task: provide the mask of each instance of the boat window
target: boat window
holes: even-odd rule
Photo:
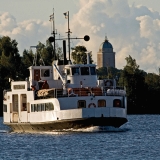
[[[121,100],[117,99],[114,99],[113,103],[113,107],[122,107],[121,104]]]
[[[22,103],[22,106],[21,111],[27,111],[27,105],[26,107],[27,104],[26,103]]]
[[[29,108],[30,104],[31,103],[27,103],[27,112],[30,113],[31,111],[30,106]]]
[[[54,106],[53,103],[49,103],[49,106],[50,110],[54,110]]]
[[[84,100],[79,100],[78,103],[78,108],[86,108],[86,101]]]
[[[37,104],[34,104],[34,111],[37,112],[38,112]]]
[[[67,71],[67,75],[70,75],[70,69],[65,70]]]
[[[16,90],[25,89],[25,85],[21,84],[23,85],[13,85],[14,90]]]
[[[34,72],[34,80],[38,81],[40,78],[40,70],[39,69],[35,69]]]
[[[45,111],[45,104],[41,104],[41,107],[42,111]]]
[[[72,75],[79,75],[79,68],[77,67],[73,68],[72,69]]]
[[[7,105],[5,104],[3,104],[3,112],[7,112]]]
[[[49,103],[46,103],[45,106],[45,110],[47,111],[51,110],[50,109]]]
[[[81,75],[89,75],[89,67],[81,67]]]
[[[34,104],[31,104],[31,112],[34,112]]]
[[[12,102],[13,106],[12,105],[13,109],[12,107],[13,111],[14,112],[18,112],[18,95],[16,94],[14,95],[12,95],[13,103]]]
[[[106,100],[98,100],[98,107],[106,107]]]
[[[41,104],[38,104],[38,112],[41,111]]]
[[[95,67],[90,67],[90,71],[91,75],[96,75],[96,72]]]
[[[50,70],[48,69],[42,69],[41,72],[41,77],[49,77],[50,75]]]

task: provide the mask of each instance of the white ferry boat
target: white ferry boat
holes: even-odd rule
[[[29,66],[30,76],[26,80],[22,81],[11,81],[11,89],[4,92],[3,111],[4,124],[8,125],[12,131],[17,132],[35,132],[59,130],[68,129],[76,129],[89,127],[94,126],[108,126],[119,127],[127,122],[127,105],[126,94],[125,90],[121,87],[117,87],[115,79],[98,80],[96,72],[96,65],[87,63],[88,64],[71,64],[69,60],[66,59],[66,53],[64,53],[64,60],[57,60],[53,62],[52,66]],[[48,85],[45,85],[47,81]]]
[[[4,96],[3,113],[4,120],[4,124],[9,125],[12,131],[21,132],[49,131],[57,129],[81,128],[95,126],[110,126],[119,127],[127,122],[127,107],[125,91],[121,88],[117,87],[114,80],[97,80],[96,70],[96,66],[93,64],[67,65],[63,65],[53,64],[53,66],[33,66],[29,67],[30,73],[30,77],[24,81],[11,81],[11,90],[6,92]],[[41,89],[42,84],[47,80],[49,85],[49,89]],[[36,90],[31,90],[29,86],[35,86]]]

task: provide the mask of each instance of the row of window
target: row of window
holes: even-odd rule
[[[44,103],[40,104],[31,104],[31,112],[35,112],[48,111],[54,110],[54,106],[53,103]]]
[[[48,111],[54,110],[54,106],[53,103],[43,103],[39,104],[31,104],[31,112],[35,112]],[[87,107],[86,105],[86,101],[84,100],[79,100],[78,103],[78,108],[86,108],[95,107],[106,107],[106,100],[98,100],[98,104],[98,106],[97,105],[97,104],[93,103],[90,103]],[[121,102],[122,101],[118,99],[114,99],[113,103],[113,107],[115,107],[124,108],[124,107]],[[7,112],[7,105],[3,104],[3,112]]]
[[[98,107],[106,107],[106,100],[98,100],[98,105],[97,107],[95,103],[90,103],[87,107],[86,105],[86,101],[84,100],[79,100],[78,103],[78,108],[83,108]],[[121,102],[122,101],[118,99],[114,99],[113,102],[113,107],[115,107],[124,108],[124,107]]]
[[[75,67],[73,68],[70,69],[72,70],[68,69],[67,70],[67,75],[96,75],[96,72],[95,67]]]

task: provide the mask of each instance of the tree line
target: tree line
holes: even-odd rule
[[[124,86],[126,90],[127,96],[127,106],[128,104],[127,112],[130,114],[159,114],[160,112],[159,106],[160,84],[160,78],[158,74],[152,73],[148,73],[144,71],[139,69],[139,65],[137,64],[135,59],[133,59],[130,55],[125,58],[126,64],[123,69],[119,69],[110,67],[104,67],[97,69],[97,72],[99,79],[105,79],[109,78],[110,79],[115,78],[119,86]],[[37,59],[36,64],[39,65],[51,65],[54,60],[63,58],[62,49],[56,43],[55,52],[52,44],[47,39],[45,44],[38,42],[35,53],[34,53],[33,53],[32,49],[23,51],[22,56],[20,56],[18,48],[18,43],[14,40],[7,36],[3,36],[5,37],[0,37],[0,97],[0,105],[2,109],[3,99],[2,93],[4,89],[10,89],[9,78],[16,80],[23,80],[27,77],[29,77],[28,67],[33,65],[35,62],[35,54]],[[85,64],[87,61],[86,47],[82,46],[77,46],[74,48],[72,48],[71,56],[74,64],[81,63]],[[90,53],[90,63],[93,63],[92,55]]]

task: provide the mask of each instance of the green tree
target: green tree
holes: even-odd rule
[[[82,46],[77,46],[74,48],[72,48],[73,52],[71,54],[72,60],[73,58],[73,64],[86,64],[87,62],[87,55],[86,51],[87,51],[86,47]],[[92,64],[93,62],[92,58],[92,54],[89,54],[89,60],[90,62],[88,63]]]
[[[145,82],[148,86],[149,91],[151,88],[151,90],[154,89],[160,89],[160,76],[155,74],[156,73],[148,73],[145,77]]]
[[[32,50],[27,51],[29,50],[25,50],[24,49],[23,54],[21,61],[21,76],[23,80],[28,77],[29,77],[29,72],[28,67],[32,66],[33,64],[34,55]]]
[[[18,52],[18,47],[17,49],[18,42],[17,44],[16,40],[11,40],[10,37],[5,37],[5,36],[1,38],[0,39],[0,62],[1,66],[0,68],[1,72],[0,78],[1,76],[1,83],[4,84],[0,87],[4,88],[3,87],[9,88],[10,86],[8,79],[10,78],[14,79],[18,79],[19,77],[21,62],[21,58]]]
[[[55,54],[54,56],[54,52],[52,44],[47,40],[46,43],[46,45],[40,42],[39,42],[37,46],[36,53],[35,53],[37,56],[37,65],[52,65],[53,60],[56,60],[58,56],[60,59],[62,56],[62,50],[58,45],[57,43],[55,47]]]
[[[147,97],[146,95],[147,103],[147,113],[157,113],[159,114],[160,112],[160,108],[156,105],[159,104],[160,87],[160,76],[154,73],[148,73],[145,77],[145,82],[147,86]]]
[[[120,76],[122,70],[116,69],[118,68],[110,67],[102,67],[97,69],[97,74],[100,80],[101,79],[113,79],[114,78],[118,80]]]
[[[128,98],[128,102],[129,110],[134,108],[135,111],[137,106],[139,109],[145,106],[146,100],[146,92],[145,77],[146,73],[142,70],[139,69],[139,64],[138,66],[135,59],[134,59],[129,55],[130,56],[125,58],[127,62],[127,63],[123,70],[121,74],[120,81],[120,83],[124,83],[124,85],[126,88]]]

